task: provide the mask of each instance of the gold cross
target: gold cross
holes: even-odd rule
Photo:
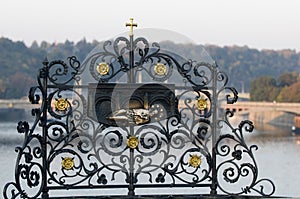
[[[134,21],[133,20],[135,19],[131,18],[130,19],[130,23],[126,23],[126,27],[130,26],[130,34],[128,35],[133,36],[133,27],[137,27],[137,24],[132,22]]]

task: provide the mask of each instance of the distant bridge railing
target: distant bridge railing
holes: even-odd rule
[[[229,105],[224,103],[222,103],[220,107],[225,110],[227,109],[238,113],[239,112],[243,111],[244,112],[248,111],[255,112],[266,112],[270,111],[285,112],[291,113],[296,115],[300,115],[300,103],[287,103],[267,102],[248,102],[242,101],[244,102],[238,102],[234,104]]]
[[[35,106],[37,106],[32,104],[31,104],[28,99],[29,98],[23,99],[23,98],[21,99],[0,99],[0,109],[12,108],[21,109],[31,109]]]

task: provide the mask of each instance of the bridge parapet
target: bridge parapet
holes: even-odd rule
[[[234,104],[228,104],[222,103],[220,107],[223,109],[235,110],[236,112],[240,111],[259,112],[267,112],[271,111],[286,112],[292,113],[296,115],[300,115],[300,103],[286,103],[268,102],[238,102]]]
[[[29,101],[28,99],[0,99],[0,109],[10,108],[27,109],[32,108],[33,106]]]

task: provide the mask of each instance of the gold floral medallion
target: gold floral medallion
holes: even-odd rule
[[[166,73],[166,66],[165,65],[161,63],[157,63],[154,68],[154,70],[156,74],[156,75],[160,76],[164,76]]]
[[[199,167],[201,164],[201,160],[200,156],[196,155],[191,155],[189,162],[190,166],[191,166],[195,168]]]
[[[109,72],[109,65],[107,63],[103,62],[99,64],[98,64],[97,68],[97,72],[102,76],[107,75]]]
[[[137,137],[133,136],[130,136],[127,140],[127,146],[132,149],[134,149],[138,146],[139,142]]]
[[[69,106],[68,101],[67,99],[59,98],[60,99],[56,99],[55,105],[55,109],[58,111],[66,111]]]
[[[62,167],[63,169],[68,170],[72,170],[74,166],[74,158],[68,157],[64,157],[66,158],[62,158],[62,163],[61,161]]]
[[[207,107],[207,101],[205,99],[199,98],[198,97],[196,104],[197,108],[201,111],[204,111]]]

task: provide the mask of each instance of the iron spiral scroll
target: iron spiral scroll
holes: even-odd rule
[[[211,195],[217,195],[217,188],[223,193],[231,195],[247,194],[252,191],[264,196],[271,196],[275,190],[273,182],[268,179],[258,179],[258,167],[254,157],[255,145],[248,147],[244,139],[243,133],[253,131],[252,121],[242,121],[237,128],[231,126],[229,118],[234,114],[228,111],[221,117],[218,108],[221,98],[225,97],[225,102],[231,104],[237,102],[238,94],[234,87],[227,87],[228,77],[224,72],[220,71],[216,63],[200,62],[186,59],[174,53],[161,49],[158,43],[151,44],[144,38],[131,38],[119,37],[112,41],[104,42],[102,48],[91,53],[82,64],[74,57],[69,57],[67,62],[56,60],[51,62],[45,60],[37,78],[38,85],[30,89],[29,99],[32,104],[39,104],[41,107],[31,110],[35,120],[31,125],[25,121],[18,122],[18,132],[24,134],[24,144],[16,149],[18,153],[15,171],[15,181],[6,184],[4,188],[4,198],[50,198],[51,192],[57,190],[94,189],[96,194],[101,194],[101,189],[128,189],[128,196],[134,196],[137,188],[162,188],[167,187],[208,188]],[[137,85],[132,98],[128,97],[129,106],[116,98],[119,85],[124,88],[129,85]],[[99,116],[108,102],[111,107],[119,107],[119,111],[108,108],[107,116]],[[229,127],[227,133],[220,132],[224,126]],[[100,92],[104,87],[113,93]],[[141,85],[136,81],[143,73]],[[156,86],[157,90],[153,90],[147,85]],[[206,193],[193,192],[197,195],[202,195]],[[164,96],[170,90],[173,94]],[[90,77],[88,82],[83,78]]]

